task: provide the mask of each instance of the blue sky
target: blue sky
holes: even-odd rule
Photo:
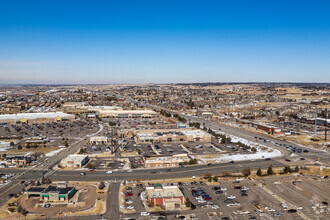
[[[278,0],[274,1],[202,0],[162,1],[158,0],[84,1],[41,0],[19,1],[0,0],[0,84],[9,83],[133,83],[210,82],[330,82],[330,1]]]

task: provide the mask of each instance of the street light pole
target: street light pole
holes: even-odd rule
[[[122,143],[122,151],[124,149],[123,144],[123,129],[121,127],[121,131]]]

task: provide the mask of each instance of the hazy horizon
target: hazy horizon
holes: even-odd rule
[[[121,2],[115,1],[46,1],[37,0],[16,2],[0,1],[1,12],[0,17],[0,84],[132,84],[155,83],[159,84],[178,83],[221,82],[283,82],[326,83],[330,82],[330,14],[328,10],[330,3],[323,1],[229,1],[155,1],[149,0],[135,1],[129,0]]]

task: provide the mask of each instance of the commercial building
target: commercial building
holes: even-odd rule
[[[25,141],[25,145],[27,146],[40,145],[48,143],[50,141],[49,138],[48,138],[45,136],[39,136],[37,137],[30,137]]]
[[[71,154],[73,155],[69,155],[65,158],[61,160],[60,165],[60,166],[64,168],[64,167],[71,168],[79,168],[85,165],[89,161],[89,157],[85,155],[75,154]]]
[[[184,196],[180,189],[176,186],[163,186],[160,184],[154,184],[154,185],[150,187],[146,187],[145,193],[144,195],[150,207],[159,205],[164,207],[166,211],[167,210],[179,210],[184,207],[184,203],[185,201]]]
[[[95,137],[90,137],[90,144],[98,144],[96,145],[103,144],[107,144],[108,142],[108,138],[105,136],[93,136]]]
[[[148,168],[158,168],[173,167],[177,167],[181,164],[189,160],[190,159],[187,154],[178,154],[170,157],[155,157],[147,158],[145,161],[145,167]]]
[[[99,117],[104,118],[152,118],[157,116],[157,113],[151,110],[99,110]]]
[[[116,106],[87,106],[83,104],[85,103],[66,103],[63,107],[64,111],[69,113],[76,114],[81,114],[79,115],[85,114],[87,118],[88,117],[93,117],[97,116],[103,118],[152,118],[157,116],[157,113],[151,110],[124,110],[120,107]]]
[[[204,131],[197,129],[191,129],[180,128],[176,129],[157,129],[143,130],[139,130],[135,131],[136,135],[136,141],[139,143],[146,143],[151,142],[156,143],[163,142],[161,143],[168,142],[184,143],[187,142],[211,142],[211,138],[212,138],[211,134],[208,133]]]
[[[8,114],[0,115],[0,125],[15,124],[40,123],[59,122],[63,121],[74,120],[76,116],[69,114],[68,114],[61,112],[49,112],[47,113],[28,113]]]
[[[74,195],[76,191],[76,190],[74,186],[69,187],[66,185],[64,185],[52,186],[51,185],[47,187],[32,187],[27,190],[26,193],[28,196],[28,198],[35,197],[39,197],[41,200],[46,201],[50,201],[54,202],[59,201],[69,201]]]
[[[258,129],[266,131],[269,134],[279,134],[284,133],[281,130],[281,128],[279,128],[272,126],[260,124],[252,123],[252,127],[255,127],[258,131]]]

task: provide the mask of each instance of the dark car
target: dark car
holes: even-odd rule
[[[291,160],[289,159],[285,159],[286,162],[291,162]]]
[[[243,187],[239,186],[234,186],[234,189],[241,189]]]
[[[290,209],[289,208],[288,213],[296,213],[298,211],[295,209]]]
[[[223,191],[219,190],[214,193],[218,194],[223,194]]]
[[[328,202],[324,201],[322,201],[323,206],[324,205],[328,205]]]
[[[241,195],[242,197],[247,196],[249,195],[246,193],[241,193]]]
[[[230,161],[229,163],[234,163],[234,161]]]
[[[152,174],[156,173],[156,171],[151,171]]]
[[[221,188],[216,186],[211,188],[214,190],[217,190]]]
[[[212,166],[212,163],[208,163],[207,166]]]
[[[230,220],[229,217],[224,217],[222,218],[220,219],[222,220]]]
[[[271,158],[266,158],[265,161],[267,161],[271,160]]]
[[[309,152],[309,150],[305,150],[302,152],[307,153]]]

